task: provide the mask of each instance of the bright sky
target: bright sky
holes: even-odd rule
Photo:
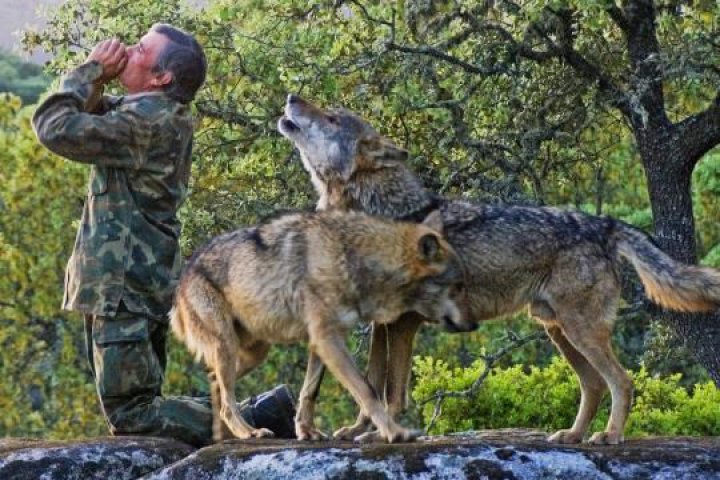
[[[22,51],[19,42],[19,35],[16,33],[30,26],[41,27],[44,25],[44,18],[39,12],[43,7],[47,7],[63,3],[64,0],[0,0],[0,49],[9,50],[25,58],[28,58],[28,54]],[[30,59],[37,62],[42,62],[48,58],[41,52],[35,52]],[[209,0],[188,0],[189,5],[198,5],[207,4]]]
[[[50,6],[58,4],[63,0],[0,0],[0,18],[2,21],[0,24],[0,49],[9,50],[26,58],[27,54],[21,51],[19,43],[19,36],[15,33],[29,26],[41,27],[44,23],[44,19],[38,14],[38,9],[42,6]],[[32,56],[32,60],[40,62],[46,58],[39,53]]]

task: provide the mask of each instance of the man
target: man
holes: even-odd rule
[[[102,407],[112,433],[169,436],[198,446],[210,443],[212,414],[207,405],[189,399],[161,397],[161,388],[166,361],[167,318],[182,263],[178,242],[181,226],[175,214],[186,196],[191,167],[193,123],[189,104],[206,78],[206,60],[202,48],[192,36],[170,25],[156,23],[137,45],[127,47],[115,38],[98,43],[84,63],[63,77],[59,90],[40,104],[32,120],[39,141],[53,152],[72,160],[92,165],[87,199],[72,255],[67,267],[63,308],[84,313],[88,356]],[[292,400],[282,388],[264,397],[265,405],[271,405],[269,418],[257,418],[258,409],[246,408],[248,416],[282,436],[293,435]],[[121,97],[102,96],[104,85],[116,77],[129,94]]]

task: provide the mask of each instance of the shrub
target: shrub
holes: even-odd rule
[[[449,398],[444,401],[441,413],[431,430],[433,434],[467,430],[515,427],[537,428],[551,432],[572,425],[581,398],[577,378],[565,360],[555,356],[546,368],[535,367],[525,368],[519,365],[493,369],[484,382],[470,398]],[[720,435],[720,391],[710,382],[699,384],[688,390],[680,385],[681,375],[677,374],[663,378],[650,376],[642,366],[638,372],[631,372],[635,386],[634,405],[626,426],[626,436],[661,435]],[[427,357],[415,357],[416,384],[412,395],[420,410],[424,423],[428,425],[433,415],[435,401],[421,403],[440,391],[460,391],[468,388],[485,369],[485,363],[479,359],[466,368],[451,368],[445,361]],[[607,394],[589,431],[603,430],[608,418],[610,402]]]

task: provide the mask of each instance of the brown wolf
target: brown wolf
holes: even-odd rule
[[[371,419],[383,438],[390,442],[412,440],[419,433],[400,427],[390,418],[371,387],[355,366],[344,342],[344,333],[359,321],[383,324],[396,321],[404,312],[415,311],[455,329],[468,330],[475,326],[466,320],[462,303],[463,271],[454,251],[438,231],[442,224],[438,213],[423,224],[394,222],[358,213],[326,212],[285,215],[263,225],[221,235],[197,251],[182,274],[171,318],[172,331],[208,366],[216,387],[212,389],[214,409],[214,438],[220,440],[224,423],[233,435],[240,438],[271,436],[270,430],[252,428],[240,417],[235,403],[234,386],[237,377],[245,375],[264,359],[271,344],[309,341],[312,353],[308,371],[310,386],[323,362],[355,399],[364,415]],[[305,429],[300,432],[304,438],[314,438],[320,434],[312,429],[312,418],[303,419]],[[312,415],[312,407],[302,409],[305,415]]]
[[[428,212],[440,208],[447,240],[456,250],[466,269],[470,316],[477,321],[510,314],[526,306],[578,374],[581,386],[580,409],[572,427],[549,436],[550,442],[580,443],[608,386],[612,397],[611,415],[605,431],[593,434],[590,443],[613,444],[622,442],[624,426],[631,405],[632,387],[630,378],[614,356],[610,340],[620,290],[618,273],[622,258],[628,259],[638,272],[649,298],[663,307],[683,311],[707,311],[720,307],[720,271],[677,263],[658,249],[647,235],[620,221],[552,208],[513,206],[481,205],[442,198],[425,189],[404,161],[408,153],[377,133],[369,124],[345,109],[324,110],[314,106],[291,94],[277,128],[294,143],[320,197],[317,209],[352,209],[395,219],[421,221]],[[368,378],[380,393],[384,391],[390,415],[394,415],[404,407],[413,337],[421,320],[408,315],[398,322],[374,329]],[[367,418],[361,414],[356,425],[337,432],[335,436],[353,436],[368,427]],[[393,355],[388,369],[388,351]]]

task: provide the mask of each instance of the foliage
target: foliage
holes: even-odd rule
[[[704,264],[716,268],[720,268],[720,244],[718,244],[706,255],[702,262]]]
[[[171,22],[195,32],[206,47],[210,69],[208,79],[196,106],[203,122],[198,129],[193,194],[184,211],[186,248],[193,248],[211,235],[240,224],[254,222],[279,207],[310,207],[313,195],[296,155],[274,129],[287,92],[297,92],[323,104],[342,104],[368,118],[379,130],[411,149],[413,164],[433,189],[471,198],[523,198],[542,203],[589,205],[594,213],[618,212],[644,227],[651,227],[644,176],[627,126],[607,108],[606,99],[595,85],[549,55],[547,62],[537,63],[522,48],[541,50],[541,42],[528,33],[531,23],[541,18],[551,29],[554,19],[546,18],[548,2],[530,2],[517,12],[505,4],[463,2],[403,3],[319,2],[311,4],[291,0],[213,1],[199,14],[182,8],[180,0],[163,3],[145,0],[128,5],[121,1],[71,1],[59,7],[46,32],[25,32],[26,46],[40,46],[57,53],[50,68],[58,73],[78,62],[96,40],[113,35],[133,42],[155,21]],[[673,16],[671,12],[661,11],[660,41],[665,48],[670,108],[678,118],[707,103],[715,80],[712,70],[696,65],[707,52],[713,7],[698,5]],[[593,2],[559,2],[563,7],[575,9],[576,40],[579,52],[621,77],[626,61],[623,40],[602,6]],[[442,47],[451,60],[434,55]],[[118,8],[133,10],[119,19]],[[481,27],[469,19],[474,15]]]
[[[430,188],[455,196],[492,201],[497,198],[575,206],[590,212],[614,215],[649,231],[653,224],[644,174],[629,127],[608,105],[608,99],[595,82],[582,78],[555,57],[539,63],[520,55],[522,44],[542,54],[543,42],[528,28],[534,20],[554,25],[545,7],[554,5],[575,7],[576,40],[580,53],[602,66],[621,84],[631,77],[620,33],[597,1],[527,2],[522,10],[512,11],[513,2],[303,2],[296,0],[213,0],[202,11],[187,8],[182,0],[69,0],[54,9],[46,29],[24,33],[27,48],[39,47],[55,54],[48,70],[57,75],[79,63],[98,40],[114,36],[133,43],[155,22],[168,22],[196,33],[209,57],[208,79],[195,104],[198,121],[190,197],[181,210],[184,252],[188,254],[214,234],[257,221],[280,208],[311,208],[315,198],[298,156],[274,128],[288,92],[298,93],[322,105],[340,104],[360,113],[379,130],[410,150],[412,165]],[[39,435],[62,438],[105,432],[94,397],[85,362],[80,321],[59,311],[64,264],[70,252],[84,194],[85,168],[54,157],[37,144],[28,122],[30,113],[14,99],[0,103],[0,185],[0,339],[3,343],[0,371],[15,382],[4,382],[0,396],[5,415],[0,431],[3,435]],[[720,7],[709,2],[682,5],[682,15],[663,9],[659,19],[663,69],[673,119],[681,119],[707,105],[718,85],[713,65],[712,21]],[[706,263],[720,265],[718,153],[704,156],[692,178],[700,252]],[[472,335],[446,335],[424,327],[417,341],[417,353],[446,359],[462,379],[484,347],[493,351],[508,323],[488,322]],[[297,392],[304,373],[304,347],[277,348],[263,365],[237,386],[241,398],[284,381]],[[203,395],[207,393],[205,373],[174,340],[171,344],[165,393]],[[319,402],[320,427],[327,429],[349,421],[357,410],[345,392],[327,375]],[[630,320],[617,333],[624,363],[635,366],[639,363],[638,345],[646,344],[646,322]],[[501,365],[519,381],[525,373],[513,363],[549,364],[550,343],[536,342]],[[566,384],[551,386],[540,380],[546,400],[564,405],[562,415],[574,415],[578,393]],[[558,412],[538,415],[529,411],[503,417],[506,422],[538,420],[567,424]],[[657,352],[675,363],[662,371],[696,368],[667,353],[668,343],[657,342]],[[522,334],[536,327],[524,316],[509,319],[509,327]],[[473,18],[507,29],[490,28],[465,32]],[[451,63],[424,47],[435,47],[458,61]],[[354,350],[365,352],[362,336],[351,341]],[[421,391],[429,378],[421,370]],[[447,22],[445,14],[461,13]],[[548,376],[561,367],[551,364]]]
[[[44,73],[42,66],[27,62],[14,55],[0,50],[0,92],[7,92],[19,96],[24,104],[33,104],[38,98],[47,88],[50,82],[50,77]]]
[[[536,428],[553,431],[569,427],[573,422],[580,400],[579,386],[575,374],[564,359],[555,356],[550,364],[543,368],[535,366],[527,368],[520,365],[494,369],[473,398],[449,398],[444,401],[442,412],[431,433],[443,433],[464,430],[502,428],[506,426]],[[681,374],[664,377],[652,377],[644,367],[632,374],[635,387],[634,404],[627,423],[626,436],[661,435],[720,435],[720,412],[717,408],[720,397],[720,390],[710,382],[698,384],[689,391],[680,385]],[[416,385],[412,393],[413,399],[420,404],[438,391],[458,391],[468,388],[484,369],[482,361],[478,360],[466,368],[451,368],[445,360],[417,356],[415,360]],[[589,431],[603,430],[609,415],[609,399],[606,397]],[[432,417],[434,404],[430,402],[422,404],[422,417],[427,423]]]
[[[20,98],[6,95],[0,102],[0,183],[3,187],[0,194],[0,320],[0,344],[4,353],[0,359],[0,376],[7,380],[0,383],[0,401],[4,414],[0,423],[0,435],[47,435],[50,431],[55,438],[69,438],[100,433],[106,428],[96,409],[87,406],[96,404],[94,388],[89,380],[82,340],[82,326],[78,318],[59,312],[64,265],[72,247],[76,223],[81,211],[86,168],[65,161],[51,154],[39,145],[30,126],[30,109],[21,107]]]
[[[696,217],[697,221],[698,241],[700,253],[701,263],[711,266],[720,267],[720,151],[706,156],[696,169],[693,175],[693,195],[697,213]]]

